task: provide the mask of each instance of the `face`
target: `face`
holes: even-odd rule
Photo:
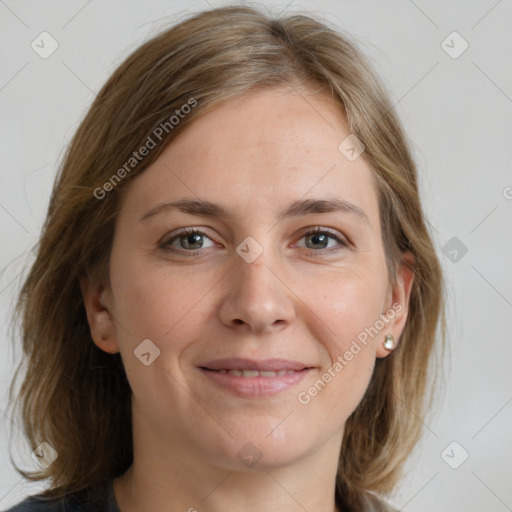
[[[84,285],[84,295],[93,341],[106,352],[120,351],[133,394],[134,434],[144,437],[156,453],[179,451],[228,469],[240,468],[247,455],[261,457],[259,467],[293,463],[327,447],[339,447],[345,422],[362,398],[371,377],[376,358],[389,354],[383,347],[384,335],[390,333],[398,340],[405,321],[410,279],[400,272],[396,286],[390,287],[380,226],[377,191],[371,169],[363,155],[351,162],[337,147],[350,133],[338,107],[322,94],[301,96],[284,89],[254,93],[227,103],[202,116],[168,146],[155,163],[131,182],[124,196],[116,226],[110,262],[110,287]]]

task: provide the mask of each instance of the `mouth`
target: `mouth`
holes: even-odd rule
[[[244,369],[229,369],[213,370],[208,368],[202,367],[202,369],[206,371],[217,372],[217,373],[234,375],[239,377],[250,378],[259,377],[270,378],[278,376],[295,374],[296,373],[307,369],[306,367],[302,370],[290,370],[268,371],[263,371]]]
[[[202,374],[206,376],[210,382],[215,383],[217,388],[239,396],[249,398],[272,396],[296,386],[314,367],[297,361],[278,359],[269,359],[262,361],[234,358],[229,358],[208,362],[198,367]]]
[[[245,358],[224,358],[203,363],[200,367],[207,370],[218,371],[244,371],[248,372],[252,371],[263,372],[288,372],[299,371],[313,367],[298,361],[285,359],[268,359],[259,361]]]

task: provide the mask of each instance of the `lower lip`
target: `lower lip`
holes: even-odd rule
[[[218,385],[230,391],[239,396],[246,397],[262,397],[273,396],[285,391],[295,386],[302,381],[312,369],[305,369],[292,374],[288,374],[272,377],[264,377],[260,376],[254,377],[245,377],[199,368],[202,373],[209,379]]]

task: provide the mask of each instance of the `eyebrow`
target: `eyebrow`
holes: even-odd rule
[[[279,219],[298,217],[318,213],[335,213],[339,212],[352,214],[369,226],[370,226],[369,218],[366,214],[360,207],[345,200],[334,198],[328,199],[307,199],[294,201],[278,214]],[[163,203],[158,205],[151,209],[142,216],[140,221],[144,221],[151,217],[168,211],[177,210],[187,214],[210,217],[218,217],[221,219],[232,219],[236,217],[235,213],[231,210],[219,204],[207,201],[191,199],[182,199],[177,201]]]

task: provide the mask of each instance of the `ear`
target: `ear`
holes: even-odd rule
[[[102,350],[112,354],[120,351],[117,343],[115,326],[114,321],[109,311],[108,305],[106,301],[106,293],[102,284],[93,281],[88,277],[84,277],[80,279],[80,284],[84,305],[91,334],[94,343]]]
[[[415,258],[409,250],[402,253],[402,261],[398,270],[395,284],[390,289],[388,296],[388,306],[384,314],[388,317],[389,321],[379,334],[377,339],[376,356],[382,358],[390,354],[399,344],[401,335],[405,326],[408,314],[409,306],[409,301],[413,283]],[[384,338],[386,334],[392,334],[395,340],[393,349],[389,350],[384,347]]]

